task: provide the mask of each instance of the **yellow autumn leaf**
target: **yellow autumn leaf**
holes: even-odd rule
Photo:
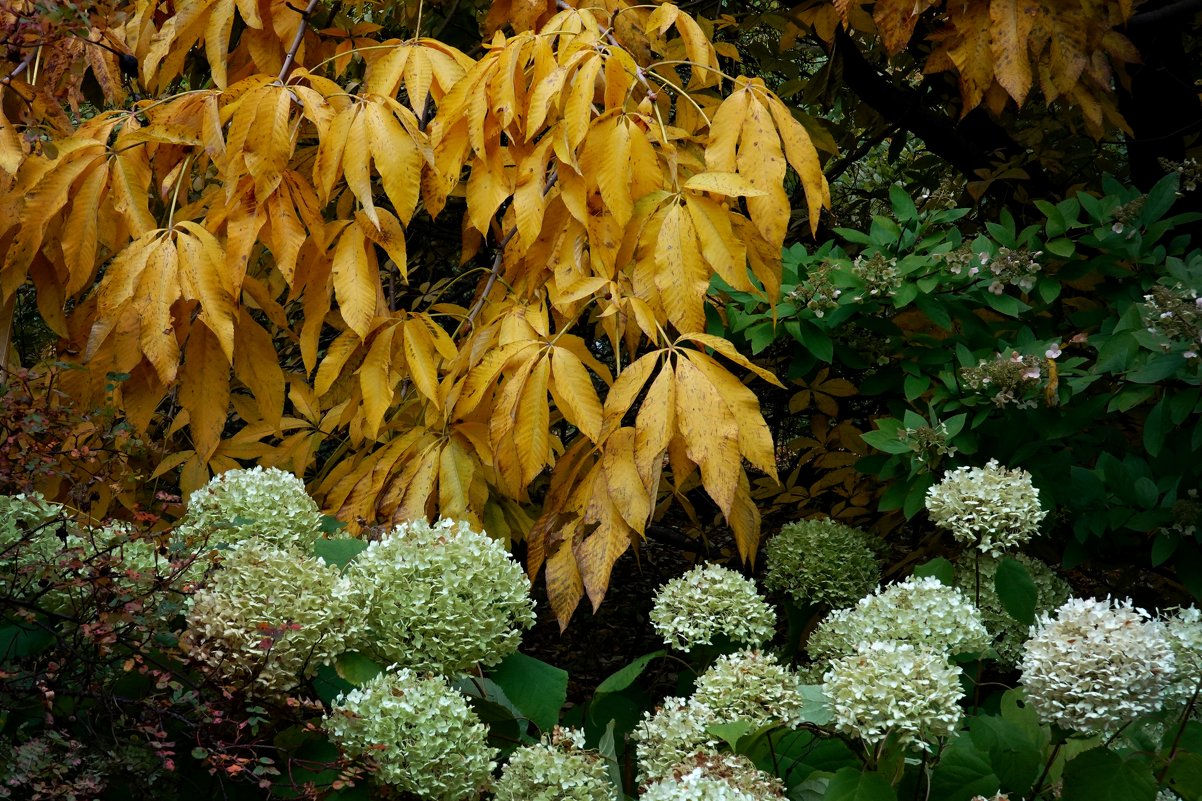
[[[684,184],[684,188],[690,190],[698,192],[709,192],[729,196],[763,196],[765,192],[755,187],[751,182],[734,172],[724,172],[708,171],[692,175]]]

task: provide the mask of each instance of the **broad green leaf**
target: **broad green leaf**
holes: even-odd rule
[[[346,537],[337,539],[319,539],[313,544],[314,555],[331,565],[336,566],[340,569],[344,569],[355,557],[367,547],[368,541]]]
[[[1000,789],[1000,780],[993,770],[986,755],[979,750],[968,734],[961,734],[951,741],[940,755],[938,763],[931,774],[930,797],[942,801],[967,801],[977,795],[990,797]]]
[[[822,801],[896,801],[897,797],[893,788],[885,777],[878,773],[871,772],[863,773],[855,768],[842,768],[831,778]]]
[[[507,697],[543,732],[550,732],[558,722],[559,712],[566,700],[568,677],[567,672],[519,652],[508,657],[490,671],[490,677],[504,692]]]
[[[1062,801],[1154,801],[1157,793],[1157,786],[1150,765],[1137,755],[1127,759],[1104,747],[1097,747],[1080,754],[1067,763],[1063,772],[1063,784]]]
[[[599,684],[595,692],[599,695],[605,693],[618,692],[630,686],[644,671],[651,661],[666,656],[667,650],[658,650],[639,657],[626,666],[612,674]]]
[[[347,652],[339,655],[335,661],[335,669],[339,677],[357,686],[361,686],[382,672],[383,668],[379,663],[359,652]]]
[[[1028,626],[1034,624],[1038,591],[1026,567],[1020,562],[1010,557],[1003,557],[998,564],[995,576],[995,587],[1000,601],[1008,614],[1020,623]]]

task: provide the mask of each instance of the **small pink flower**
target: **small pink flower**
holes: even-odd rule
[[[1045,352],[1045,357],[1049,359],[1057,359],[1062,353],[1060,343],[1053,343]]]

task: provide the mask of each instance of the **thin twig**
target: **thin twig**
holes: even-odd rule
[[[305,10],[301,12],[302,18],[295,36],[282,66],[276,82],[282,85],[285,81],[293,66],[296,55],[301,45],[308,21],[319,3],[319,0],[310,0]]]
[[[10,85],[12,79],[21,75],[31,64],[38,50],[33,50],[7,75],[0,80],[0,85]]]

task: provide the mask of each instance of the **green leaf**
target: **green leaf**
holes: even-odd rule
[[[315,692],[322,701],[328,706],[332,705],[338,697],[355,689],[354,685],[339,676],[333,665],[322,665],[317,670],[311,681]]]
[[[897,796],[892,786],[881,774],[872,772],[863,773],[855,768],[842,768],[831,778],[822,801],[896,801]]]
[[[357,686],[361,686],[379,674],[383,669],[380,664],[359,652],[345,652],[337,657],[335,664],[335,669],[339,677]]]
[[[1041,732],[1037,722],[1032,725],[1023,725],[1002,717],[981,715],[970,719],[970,735],[978,749],[988,754],[990,764],[1002,787],[1014,796],[1025,796],[1036,780],[1045,762]]]
[[[920,294],[915,300],[916,306],[930,319],[932,323],[945,330],[951,330],[953,325],[951,316],[944,303],[928,294]]]
[[[1063,774],[1062,801],[1154,801],[1157,793],[1157,786],[1150,765],[1138,757],[1125,760],[1117,754],[1104,747],[1097,747],[1080,754],[1066,764]]]
[[[968,801],[978,795],[988,797],[1000,790],[1000,780],[994,772],[985,754],[981,752],[968,734],[960,734],[943,751],[931,775],[930,798],[942,801]]]
[[[803,699],[803,703],[799,714],[802,722],[809,723],[819,726],[825,726],[833,720],[833,711],[825,695],[822,685],[803,685],[798,689]]]
[[[1062,238],[1048,241],[1045,245],[1045,249],[1052,254],[1065,258],[1069,258],[1074,255],[1076,247],[1075,243],[1071,239]]]
[[[933,576],[946,586],[952,586],[954,582],[954,569],[950,561],[942,557],[936,557],[914,568],[913,575],[919,578]]]
[[[903,223],[918,220],[918,213],[914,202],[906,191],[900,185],[894,184],[890,189],[890,198],[894,215],[898,221]]]
[[[599,694],[616,692],[626,689],[642,674],[651,661],[666,656],[667,650],[658,650],[638,657],[629,664],[612,674],[599,684],[594,693]]]
[[[1031,307],[1011,295],[1003,294],[995,294],[992,292],[986,292],[983,296],[990,307],[1002,314],[1013,317],[1018,317],[1024,312],[1028,311]]]
[[[560,710],[566,701],[568,673],[545,662],[518,652],[508,657],[490,671],[490,678],[503,690],[505,694],[541,732],[549,732],[558,722]]]
[[[319,539],[313,544],[314,555],[331,565],[337,566],[340,570],[345,568],[355,557],[367,547],[368,543],[364,540],[352,538],[340,538],[338,539]]]
[[[598,743],[597,748],[599,754],[605,760],[607,768],[607,774],[613,786],[614,796],[615,801],[621,801],[624,797],[622,790],[622,778],[616,749],[615,726],[615,720],[610,720]]]
[[[1150,559],[1151,565],[1157,567],[1164,563],[1173,555],[1179,544],[1179,539],[1175,536],[1171,536],[1162,532],[1157,534],[1153,542]]]
[[[1034,624],[1038,591],[1026,567],[1020,562],[1010,557],[1003,557],[998,564],[995,576],[995,585],[998,597],[1007,613],[1020,623],[1028,626]]]
[[[735,721],[713,724],[706,728],[707,733],[720,739],[727,744],[732,752],[737,752],[738,741],[754,729],[753,722],[747,719],[739,719]]]
[[[1202,797],[1202,756],[1197,754],[1178,751],[1174,756],[1165,775],[1165,781],[1168,788],[1186,801],[1200,801]]]
[[[1114,334],[1106,339],[1101,345],[1094,368],[1098,372],[1117,372],[1125,370],[1139,350],[1138,342],[1132,333],[1124,331]]]
[[[967,420],[967,412],[952,416],[943,422],[949,440],[954,438],[962,431]]]
[[[898,438],[896,434],[880,430],[861,433],[861,438],[869,445],[886,453],[901,454],[910,452],[911,448],[906,442]]]
[[[1156,508],[1160,493],[1154,481],[1146,476],[1141,476],[1134,483],[1133,488],[1135,499],[1138,504],[1145,509],[1151,509]]]

